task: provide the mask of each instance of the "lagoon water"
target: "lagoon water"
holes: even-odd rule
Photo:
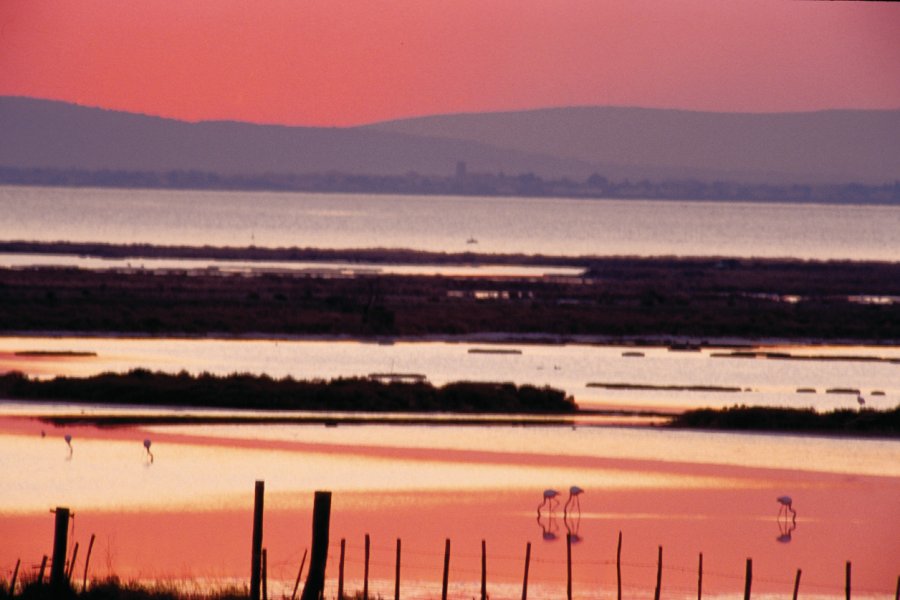
[[[21,240],[238,246],[346,248],[404,248],[427,251],[569,255],[788,257],[808,259],[897,260],[900,255],[900,206],[631,200],[581,200],[546,198],[456,197],[347,194],[51,188],[0,186],[0,240]],[[466,243],[472,237],[478,245]]]
[[[825,409],[857,408],[857,394],[845,390],[859,390],[870,408],[892,408],[900,402],[900,348],[853,346],[766,346],[759,350],[815,360],[755,359],[716,356],[730,351],[706,348],[695,352],[674,351],[664,346],[640,348],[641,357],[630,356],[637,348],[629,346],[577,344],[494,344],[442,341],[402,341],[377,343],[347,340],[279,339],[175,339],[34,336],[30,337],[0,337],[0,373],[17,369],[32,376],[89,376],[109,371],[122,372],[135,368],[174,373],[184,370],[193,374],[208,373],[223,375],[240,372],[301,379],[363,377],[376,373],[420,373],[436,386],[457,381],[501,381],[559,388],[571,395],[582,408],[648,410],[672,410],[740,404]],[[737,388],[742,391],[659,390],[588,387],[588,383],[669,386],[709,386]],[[34,352],[92,353],[97,356],[28,356]]]
[[[479,596],[480,540],[487,541],[489,593],[494,598],[520,598],[524,543],[533,545],[529,598],[546,599],[565,597],[565,533],[573,534],[574,598],[615,598],[615,539],[622,532],[624,596],[649,597],[654,587],[657,546],[664,546],[663,595],[668,598],[696,598],[697,556],[703,552],[705,598],[742,598],[745,558],[754,558],[754,598],[789,597],[796,569],[803,568],[802,598],[842,599],[845,561],[852,561],[855,598],[892,598],[900,568],[900,442],[783,435],[682,432],[643,427],[547,426],[245,425],[130,427],[52,426],[31,417],[122,409],[0,401],[0,578],[7,577],[20,557],[25,575],[33,575],[52,544],[52,506],[68,505],[77,513],[71,536],[84,546],[91,533],[98,534],[91,574],[155,581],[183,580],[202,589],[247,581],[253,480],[266,479],[266,533],[271,597],[290,596],[303,548],[309,547],[312,492],[326,487],[335,493],[326,595],[334,598],[338,541],[346,537],[348,589],[361,589],[363,535],[373,535],[372,591],[385,597],[393,596],[394,539],[403,538],[403,599],[439,598],[443,540],[453,539],[449,596],[457,600]],[[451,252],[768,257],[897,261],[900,256],[900,207],[755,203],[378,196],[372,195],[0,187],[0,240],[345,248],[389,247]],[[890,408],[900,403],[900,349],[893,347],[766,346],[763,351],[819,358],[812,360],[723,358],[710,349],[683,353],[666,348],[579,344],[499,344],[438,340],[244,340],[34,336],[0,338],[0,372],[17,369],[36,376],[85,375],[140,367],[169,372],[256,373],[307,378],[410,372],[424,374],[434,384],[465,379],[551,385],[566,390],[584,407],[660,411],[740,403],[825,409],[857,407],[856,393],[825,393],[829,388],[859,389],[869,407]],[[576,519],[556,512],[534,514],[544,488],[557,487],[565,500],[570,484],[586,488]],[[586,387],[588,383],[739,386],[740,392],[626,390]],[[798,520],[778,518],[777,495],[793,496]],[[96,356],[26,356],[23,351],[88,352]],[[151,438],[155,460],[151,465],[141,441]],[[520,351],[504,354],[468,352],[485,348]],[[63,440],[73,434],[71,454]]]

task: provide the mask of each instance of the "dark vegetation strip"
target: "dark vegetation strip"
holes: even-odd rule
[[[387,382],[358,378],[341,378],[328,381],[295,380],[291,378],[275,379],[265,376],[235,374],[227,376],[172,374],[136,369],[124,374],[107,373],[87,378],[57,377],[51,380],[31,379],[20,373],[9,373],[0,377],[0,397],[28,400],[62,400],[78,403],[272,410],[452,413],[539,414],[573,414],[578,410],[575,402],[562,391],[547,387],[519,386],[508,383],[457,382],[438,387],[426,382]]]
[[[104,579],[92,579],[87,589],[76,589],[76,586],[68,584],[62,589],[50,587],[45,581],[43,585],[34,578],[29,577],[17,587],[15,597],[24,600],[247,600],[249,593],[247,589],[233,586],[211,591],[192,591],[174,584],[161,583],[149,584],[134,582],[123,582],[116,577],[111,577]],[[10,599],[14,597],[9,588],[9,582],[0,581],[0,600]]]
[[[713,392],[741,392],[743,388],[734,386],[692,385],[653,384],[619,383],[589,382],[585,387],[615,390],[648,390],[671,391]]]
[[[361,249],[330,249],[287,247],[268,248],[264,247],[164,246],[145,244],[118,244],[79,242],[50,242],[0,241],[0,253],[72,255],[116,259],[189,259],[265,261],[326,262],[350,262],[384,264],[427,265],[471,265],[482,264],[587,267],[591,262],[591,257],[574,257],[516,254],[481,254],[473,252],[453,253],[381,248]]]
[[[757,431],[807,433],[818,433],[896,437],[900,437],[900,404],[895,409],[883,411],[870,409],[855,410],[841,409],[823,413],[818,413],[811,409],[797,409],[738,406],[722,409],[700,409],[688,411],[674,417],[670,423],[670,427],[693,429],[706,429],[736,431]]]
[[[340,278],[267,273],[252,277],[201,272],[127,273],[60,268],[34,269],[0,269],[0,332],[88,332],[154,335],[171,334],[377,336],[463,335],[483,333],[563,336],[590,335],[638,339],[662,336],[704,338],[783,339],[893,343],[900,339],[900,304],[861,304],[848,301],[848,296],[900,296],[900,263],[867,263],[694,259],[595,259],[584,277],[481,278],[389,275]],[[783,294],[801,297],[796,303],[778,301]]]

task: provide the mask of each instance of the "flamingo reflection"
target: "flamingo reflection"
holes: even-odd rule
[[[779,526],[779,535],[775,540],[781,543],[790,543],[792,538],[792,533],[796,528],[796,522],[794,521],[789,522],[786,520],[779,520],[778,524]]]
[[[557,533],[559,529],[556,519],[549,511],[546,516],[542,515],[539,511],[537,518],[537,522],[542,531],[542,539],[545,541],[553,541],[557,539]]]

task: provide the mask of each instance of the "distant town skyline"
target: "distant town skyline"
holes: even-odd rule
[[[846,108],[900,109],[900,5],[874,3],[751,1],[710,2],[706,0],[609,2],[591,0],[521,1],[456,0],[449,2],[405,0],[377,3],[339,0],[273,1],[251,4],[234,0],[161,1],[138,3],[91,0],[72,2],[9,0],[0,3],[0,94],[45,98],[192,121],[231,120],[292,125],[347,126],[432,114],[506,111],[563,106],[610,105],[729,112],[788,112]]]

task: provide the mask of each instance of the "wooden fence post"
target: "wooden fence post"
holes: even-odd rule
[[[571,545],[571,533],[567,533],[566,537],[567,555],[567,600],[572,600],[572,568]]]
[[[750,600],[751,595],[752,573],[752,559],[747,557],[746,564],[745,584],[744,595],[744,600]]]
[[[481,600],[487,600],[486,579],[486,541],[483,539],[481,542]]]
[[[621,569],[621,560],[622,538],[622,532],[619,530],[616,559],[617,583],[617,600],[622,600],[622,592]]]
[[[344,583],[344,575],[345,553],[345,539],[342,537],[340,545],[339,568],[338,593],[338,600],[343,600],[344,596],[344,589],[343,591]]]
[[[396,553],[395,576],[395,587],[394,600],[399,600],[400,596],[400,580],[401,558],[401,539],[397,537],[396,544]]]
[[[253,523],[251,547],[251,567],[250,590],[250,600],[260,600],[261,550],[262,552],[263,528],[264,492],[264,481],[257,480],[255,484]]]
[[[316,491],[314,500],[311,560],[307,580],[300,600],[318,600],[323,591],[327,559],[330,525],[331,491]]]
[[[66,579],[71,582],[72,575],[74,570],[79,548],[79,544],[80,543],[76,542],[73,549],[73,552],[66,575]]]
[[[91,556],[92,550],[95,540],[95,534],[92,534],[90,540],[86,556],[85,563],[83,578],[82,589],[82,593],[84,593],[86,589],[86,584],[88,573],[89,564]]]
[[[448,582],[450,551],[450,540],[448,537],[445,542],[444,564],[443,568],[442,591],[442,600],[447,600]]]
[[[802,571],[799,567],[796,574],[795,580],[792,599],[797,600],[798,596],[799,587]]]
[[[54,541],[51,566],[50,583],[53,588],[58,590],[64,587],[66,582],[65,571],[69,515],[69,509],[64,507],[56,507]]]
[[[364,557],[364,576],[363,599],[368,600],[368,583],[369,573],[370,551],[370,538],[369,533],[365,534]]]
[[[13,573],[9,588],[9,599],[13,598],[15,591],[15,587],[17,579],[18,572],[20,567],[21,559],[17,559],[16,565]]]
[[[267,549],[263,548],[261,551],[261,594],[262,600],[267,600],[268,596],[267,591]]]
[[[48,559],[48,555],[43,555],[40,568],[37,582],[38,586],[42,586],[46,567]]]
[[[846,565],[845,590],[846,600],[851,600],[851,562],[847,560]]]
[[[662,546],[658,546],[658,554],[657,575],[655,591],[654,596],[654,600],[660,600],[661,588],[662,565],[663,551]]]
[[[698,600],[702,600],[702,591],[703,569],[703,555],[702,551],[699,555],[698,580],[698,597],[697,595]]]
[[[526,552],[524,574],[523,583],[522,600],[527,600],[528,577],[530,564],[531,544],[529,541],[526,546]]]
[[[291,598],[291,600],[295,600],[296,596],[302,576],[304,566],[306,561],[307,555],[307,549],[304,549],[304,551],[296,579]],[[343,549],[343,539],[342,541],[342,551]],[[342,555],[342,561],[343,559],[343,553]],[[339,600],[341,600],[339,596]]]

